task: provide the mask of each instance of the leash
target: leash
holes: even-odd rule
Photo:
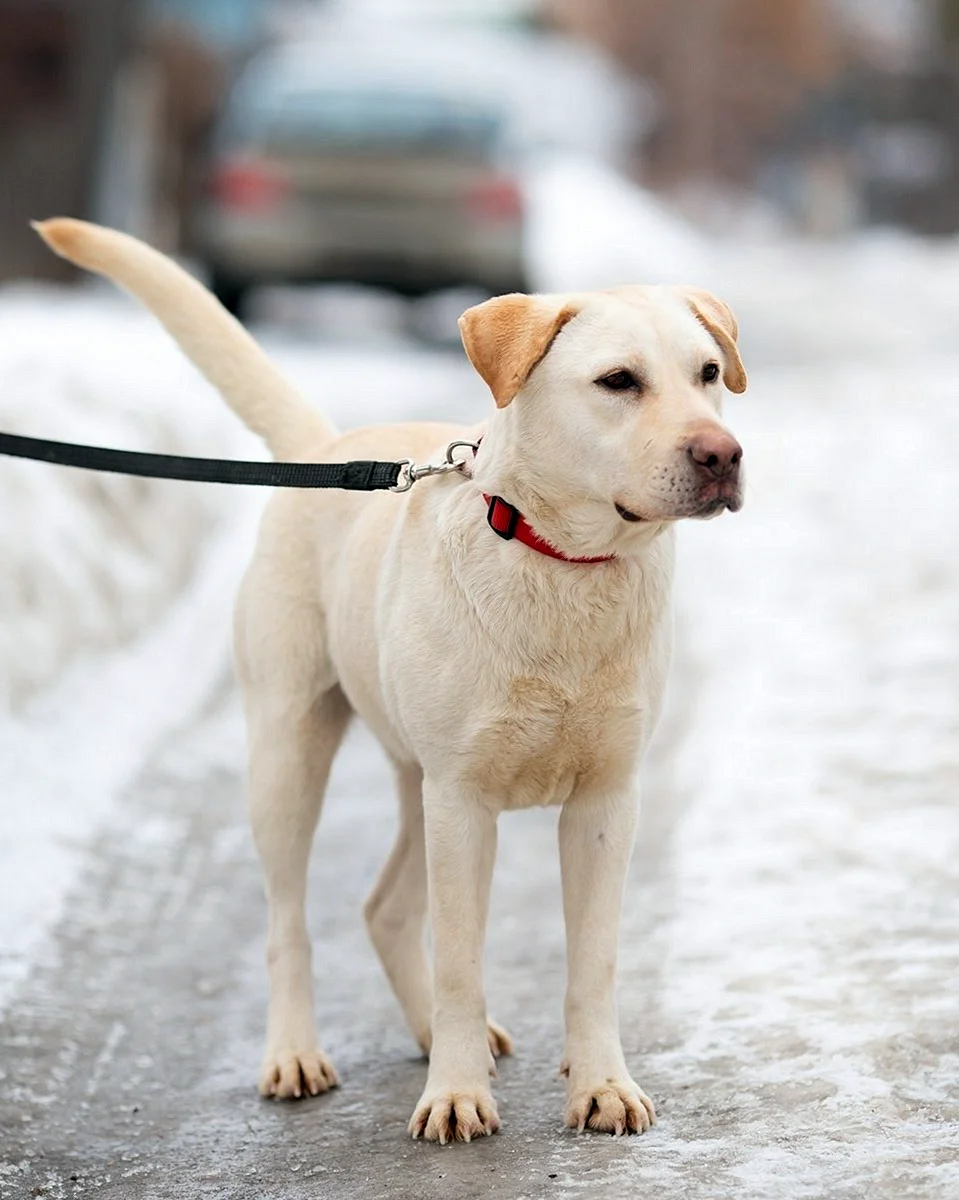
[[[455,450],[463,447],[476,448],[473,442],[458,441],[448,444],[443,463],[418,465],[408,459],[393,462],[364,460],[341,463],[310,463],[227,460],[126,451],[0,433],[0,454],[77,468],[146,477],[239,485],[293,488],[332,488],[359,491],[387,490],[406,493],[420,478],[460,470],[464,464],[453,456]]]
[[[145,477],[251,486],[362,491],[387,490],[396,493],[408,492],[420,478],[464,470],[468,461],[454,457],[455,450],[467,448],[475,456],[480,444],[461,439],[447,445],[443,462],[418,465],[411,460],[387,461],[360,460],[341,463],[277,462],[226,460],[128,451],[0,433],[0,454],[76,468]],[[574,557],[565,554],[541,537],[514,506],[497,496],[483,495],[488,506],[487,521],[492,531],[505,540],[515,539],[541,554],[572,563],[591,564],[607,562],[616,556]]]

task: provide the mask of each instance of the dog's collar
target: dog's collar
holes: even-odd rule
[[[610,561],[616,556],[580,557],[568,556],[553,546],[538,534],[516,508],[498,496],[493,496],[483,493],[483,498],[487,505],[487,522],[494,533],[505,540],[517,540],[532,549],[548,557],[568,562],[582,564],[596,564]],[[473,446],[473,455],[475,456],[482,441],[481,436]]]
[[[615,556],[611,555],[594,557],[573,557],[565,554],[553,546],[538,534],[516,508],[498,496],[491,496],[484,493],[483,497],[488,506],[487,521],[492,531],[505,540],[515,539],[530,548],[546,556],[568,562],[582,564],[595,564],[611,561]]]

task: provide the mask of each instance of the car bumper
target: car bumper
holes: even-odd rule
[[[362,203],[301,211],[291,208],[270,215],[232,213],[212,204],[200,214],[197,229],[197,247],[215,270],[250,282],[343,279],[398,285],[420,286],[477,282],[493,288],[516,286],[523,275],[523,230],[520,222],[478,223],[447,217],[430,219],[402,212],[364,212]]]

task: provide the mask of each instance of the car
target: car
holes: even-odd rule
[[[234,90],[215,144],[206,199],[199,214],[195,240],[208,264],[213,289],[228,309],[239,311],[251,286],[269,282],[351,280],[418,294],[446,286],[475,285],[492,292],[524,289],[522,187],[505,153],[505,115],[494,106],[425,81],[356,79],[349,70],[321,69],[301,52],[271,54],[253,64]]]
[[[268,49],[252,60],[233,88],[213,143],[208,183],[193,235],[216,295],[233,311],[241,310],[252,286],[270,283],[356,281],[418,295],[445,287],[473,287],[493,294],[527,289],[522,171],[532,152],[568,139],[606,84],[597,63],[584,73],[585,52],[562,40],[527,33],[365,22],[358,26],[336,27]],[[607,105],[580,135],[593,147],[608,135],[623,104]]]

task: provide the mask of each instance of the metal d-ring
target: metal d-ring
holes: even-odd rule
[[[450,443],[446,449],[446,463],[454,467],[454,469],[461,469],[466,463],[466,459],[454,460],[452,452],[458,448],[465,447],[470,449],[475,457],[479,447],[479,443],[466,440],[458,440]]]

